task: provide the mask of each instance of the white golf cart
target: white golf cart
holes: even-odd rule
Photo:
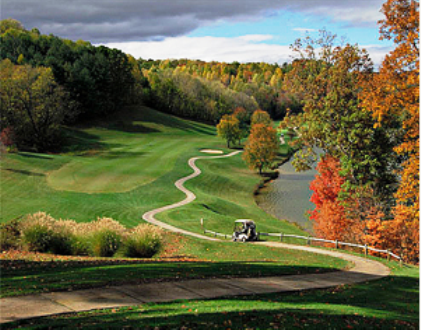
[[[250,241],[257,241],[258,239],[258,235],[256,231],[256,227],[255,222],[249,219],[239,219],[235,221],[234,231],[232,236],[232,240],[235,241],[239,241],[243,242]]]

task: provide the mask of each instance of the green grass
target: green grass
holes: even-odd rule
[[[299,274],[331,271],[347,267],[349,263],[340,259],[296,251],[265,247],[247,244],[223,242],[219,243],[211,242],[204,242],[200,240],[179,235],[171,235],[165,239],[167,244],[175,248],[170,254],[164,252],[165,257],[159,256],[153,259],[134,260],[105,258],[60,258],[43,256],[42,260],[31,255],[25,257],[13,255],[14,260],[2,255],[1,272],[0,297],[23,295],[52,291],[98,287],[115,284],[147,282],[159,280],[177,280],[187,278],[233,277],[250,277]]]
[[[110,119],[95,122],[80,128],[68,130],[72,144],[67,152],[56,154],[21,153],[4,155],[1,160],[1,203],[4,207],[0,211],[0,222],[6,222],[19,216],[40,211],[47,212],[55,218],[69,218],[81,222],[91,221],[102,216],[111,217],[130,227],[142,222],[141,217],[144,212],[184,199],[185,195],[172,185],[178,179],[191,173],[187,163],[189,158],[204,154],[199,151],[203,148],[215,148],[228,152],[224,141],[217,137],[215,127],[164,114],[143,106],[129,108]],[[247,169],[239,154],[232,158],[217,160],[198,161],[199,166],[204,169],[204,175],[187,183],[188,187],[199,194],[194,204],[159,216],[165,221],[200,233],[199,218],[205,218],[209,228],[231,232],[233,220],[244,217],[253,218],[261,227],[291,233],[302,232],[287,222],[278,220],[264,213],[254,202],[252,192],[261,179],[257,174]]]
[[[93,328],[115,328],[130,327],[146,329],[179,329],[183,327],[197,329],[223,328],[238,329],[405,329],[419,329],[419,269],[415,267],[400,267],[394,262],[392,276],[365,283],[325,290],[309,291],[292,294],[275,294],[235,297],[207,300],[178,301],[167,303],[151,303],[138,306],[53,316],[13,323],[4,328],[18,327],[38,329],[46,327]]]
[[[180,228],[197,232],[202,231],[198,219],[203,218],[207,229],[228,234],[232,234],[234,219],[252,219],[256,221],[258,231],[267,232],[286,232],[298,234],[303,232],[298,228],[288,223],[269,216],[261,209],[257,205],[251,192],[261,179],[255,175],[251,175],[244,165],[240,154],[229,158],[195,161],[202,170],[202,174],[198,177],[187,182],[185,186],[197,195],[196,200],[186,206],[158,214],[156,218]]]

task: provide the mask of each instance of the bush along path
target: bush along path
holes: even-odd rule
[[[0,299],[0,323],[5,323],[30,318],[56,314],[125,306],[137,305],[148,302],[164,302],[183,299],[206,299],[227,296],[262,294],[278,292],[289,292],[313,289],[327,288],[341,285],[359,283],[381,278],[389,275],[390,269],[381,263],[373,260],[337,251],[317,249],[313,247],[292,245],[274,242],[259,242],[253,243],[273,247],[306,251],[341,258],[355,264],[352,269],[322,274],[312,274],[254,278],[237,278],[234,282],[230,279],[217,279],[189,280],[172,283],[152,283],[146,284],[113,286],[95,289],[48,293],[37,295]],[[183,186],[185,182],[200,175],[201,171],[195,164],[195,160],[229,157],[234,156],[242,151],[237,151],[226,155],[210,157],[194,157],[189,160],[189,166],[194,170],[192,174],[176,181],[175,186],[188,196],[182,201],[147,212],[143,216],[144,220],[171,231],[207,240],[218,241],[218,239],[205,236],[177,228],[156,220],[154,216],[161,212],[188,204],[196,198],[194,194]]]

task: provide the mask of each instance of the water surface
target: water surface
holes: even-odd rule
[[[305,230],[312,233],[312,225],[305,214],[310,210],[314,209],[314,204],[309,201],[312,193],[309,188],[309,184],[317,173],[315,170],[311,170],[303,172],[296,172],[291,163],[293,159],[279,167],[279,177],[262,189],[260,194],[256,198],[257,203],[261,208],[279,219],[282,219],[299,224]]]

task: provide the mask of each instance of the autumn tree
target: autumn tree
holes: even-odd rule
[[[276,130],[271,126],[267,126],[261,123],[259,123],[252,126],[250,135],[244,149],[243,158],[251,169],[258,169],[261,176],[262,170],[271,166],[275,159],[279,151],[279,141],[277,137]]]
[[[339,197],[345,178],[340,175],[340,164],[339,160],[331,156],[327,155],[321,159],[316,168],[318,173],[310,184],[310,188],[313,192],[310,201],[315,204],[315,209],[310,212],[310,218],[313,222],[313,227],[316,235],[327,239],[342,240],[349,229],[350,222],[345,213],[344,207],[340,202]]]
[[[395,195],[396,205],[393,210],[394,219],[390,221],[371,222],[371,231],[383,237],[383,245],[400,253],[410,262],[419,262],[419,2],[411,0],[388,0],[383,6],[384,20],[380,21],[381,25],[380,29],[381,39],[393,40],[396,48],[386,56],[377,74],[367,78],[362,81],[364,89],[361,94],[362,106],[375,118],[375,127],[381,127],[389,125],[390,119],[399,118],[404,133],[402,141],[393,149],[398,153],[401,160],[399,175],[400,179],[399,187]],[[379,228],[383,229],[383,233],[379,234]]]
[[[272,125],[272,121],[269,114],[267,112],[260,109],[259,109],[255,111],[254,111],[251,117],[251,125],[253,126],[256,124],[262,124],[268,126]]]
[[[1,126],[1,130],[9,128],[13,129],[16,143],[18,147],[22,149],[33,149],[37,151],[45,151],[57,145],[60,125],[64,121],[66,114],[66,107],[69,103],[66,94],[63,90],[55,81],[51,69],[42,67],[34,68],[30,66],[15,66],[8,60],[3,60],[0,65],[0,83],[2,87],[0,92]]]
[[[397,179],[393,171],[397,164],[397,158],[393,148],[400,135],[400,130],[397,118],[391,118],[387,125],[380,127],[374,126],[375,121],[369,113],[361,110],[359,96],[362,77],[372,76],[372,64],[366,52],[353,45],[348,44],[341,46],[335,46],[336,37],[322,30],[320,39],[314,40],[310,38],[296,41],[294,47],[300,56],[298,60],[294,61],[292,70],[287,73],[284,85],[303,97],[303,114],[286,118],[281,127],[297,131],[297,139],[293,144],[299,149],[294,158],[293,165],[299,170],[311,169],[314,163],[332,158],[338,162],[339,174],[342,181],[335,200],[337,209],[345,211],[333,216],[335,203],[330,201],[320,208],[324,211],[312,215],[318,217],[314,228],[330,228],[339,234],[334,228],[344,228],[346,232],[341,233],[340,238],[345,237],[364,244],[367,218],[373,218],[390,216],[390,206],[393,201],[393,192]],[[318,192],[325,183],[329,187],[329,181],[317,180]],[[319,169],[327,165],[322,163]],[[325,229],[323,235],[328,235]]]
[[[239,120],[233,115],[224,115],[217,126],[217,132],[219,137],[226,139],[228,148],[230,148],[230,143],[240,140],[241,136],[240,125]]]
[[[238,144],[241,144],[241,139],[246,138],[249,134],[249,125],[248,123],[250,119],[250,114],[242,107],[238,107],[233,111],[233,116],[234,116],[238,119],[239,123],[240,134]]]

